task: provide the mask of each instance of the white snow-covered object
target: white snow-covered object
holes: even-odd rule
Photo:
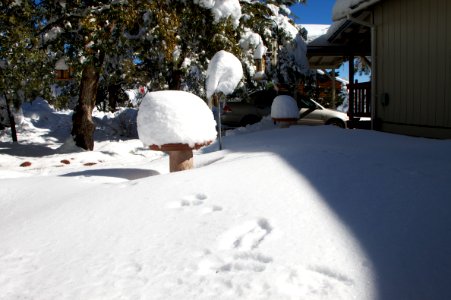
[[[305,73],[309,71],[309,65],[307,57],[307,45],[300,34],[298,34],[292,42],[288,45],[287,46],[287,50],[292,57],[296,65],[299,67],[300,71]]]
[[[69,70],[69,66],[67,64],[64,58],[60,58],[56,63],[55,65],[55,69],[58,70]]]
[[[206,144],[216,139],[216,124],[211,111],[203,100],[194,94],[183,91],[166,90],[166,91],[149,92],[143,99],[140,105],[137,118],[138,134],[141,141],[147,146],[155,145],[160,146],[167,144],[186,144],[193,149],[197,145]]]
[[[234,28],[237,28],[239,24],[239,21],[242,15],[241,6],[238,0],[194,0],[194,4],[195,3],[203,7],[211,10],[217,24],[221,20],[226,18],[231,17]]]
[[[308,33],[306,42],[309,43],[319,37],[327,33],[327,32],[331,25],[329,24],[303,24],[301,27],[306,29]]]
[[[233,93],[233,92],[242,78],[243,76],[243,70],[242,65],[238,58],[231,53],[223,50],[216,53],[212,58],[208,66],[207,72],[206,87],[207,93],[207,97],[209,100],[214,93],[221,92],[226,95]]]
[[[346,16],[359,11],[378,2],[382,1],[380,0],[336,0],[336,1],[333,8],[332,15],[332,20],[337,21],[346,17]]]
[[[256,59],[262,59],[263,55],[265,55],[267,51],[267,50],[260,35],[247,28],[246,27],[243,33],[239,42],[240,46],[245,51],[253,50],[253,58]]]
[[[297,120],[299,117],[299,109],[296,102],[294,98],[288,95],[278,95],[273,101],[271,108],[271,118],[276,120],[285,119],[293,119]]]

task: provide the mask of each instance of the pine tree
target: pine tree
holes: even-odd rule
[[[4,0],[0,5],[0,91],[1,95],[5,100],[11,127],[13,141],[17,141],[14,118],[11,111],[12,106],[19,107],[22,103],[28,99],[33,99],[37,96],[46,94],[52,77],[48,62],[49,54],[39,48],[40,40],[35,30],[38,22],[35,16],[36,10],[35,1],[20,1]]]
[[[283,45],[286,37],[283,30],[279,30],[279,24],[273,20],[275,12],[272,8],[292,3],[298,1],[242,1],[242,6],[257,7],[261,12],[248,14],[254,23],[248,23],[242,18],[240,26],[236,15],[218,17],[209,6],[210,1],[158,0],[131,0],[125,1],[41,0],[39,4],[39,19],[42,25],[38,30],[43,36],[43,46],[52,54],[52,58],[66,57],[80,78],[80,87],[77,105],[74,110],[72,134],[77,145],[91,151],[94,146],[93,136],[95,125],[92,119],[92,112],[95,106],[100,82],[112,95],[123,85],[132,85],[145,84],[150,90],[159,89],[182,89],[195,92],[200,96],[204,95],[204,78],[209,59],[219,50],[228,50],[250,65],[249,54],[240,47],[240,39],[247,26],[262,34],[264,42],[276,39]],[[265,26],[270,26],[278,34],[268,34]]]
[[[142,70],[150,89],[185,89],[200,95],[205,93],[203,89],[204,75],[208,65],[208,61],[218,50],[226,50],[239,55],[240,49],[237,44],[238,36],[230,20],[226,19],[216,22],[211,10],[195,3],[195,1],[168,0],[170,1],[153,1],[145,22],[142,23],[139,32],[144,33],[139,36],[140,42],[135,50],[141,63],[137,67]]]
[[[260,88],[265,88],[266,83],[288,85],[293,84],[297,77],[301,76],[305,70],[306,65],[296,61],[295,52],[298,51],[297,56],[305,56],[305,49],[295,49],[298,43],[303,44],[299,30],[290,17],[290,12],[287,6],[297,3],[306,3],[302,0],[298,1],[269,0],[267,1],[251,1],[242,3],[243,12],[246,16],[243,21],[243,31],[247,31],[258,35],[267,50],[264,60],[266,57],[266,68],[265,70],[266,80],[260,81],[254,80],[254,76],[255,67],[253,58],[257,45],[253,45],[246,51],[242,59],[245,66],[246,82],[246,86],[251,89]],[[263,83],[262,87],[257,86]]]
[[[93,134],[95,129],[95,125],[92,119],[92,112],[95,106],[100,79],[106,63],[112,63],[113,67],[119,65],[112,62],[126,54],[129,49],[124,33],[134,25],[135,20],[140,18],[144,7],[150,5],[148,1],[131,0],[126,2],[118,1],[84,1],[80,0],[70,1],[60,0],[56,1],[50,0],[44,0],[39,3],[42,11],[42,17],[46,22],[41,31],[46,36],[45,43],[46,47],[59,54],[67,56],[72,64],[81,74],[78,102],[74,110],[72,133],[76,145],[87,150],[93,150],[94,146]],[[107,80],[113,77],[106,76]]]

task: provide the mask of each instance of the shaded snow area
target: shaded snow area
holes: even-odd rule
[[[215,143],[195,153],[196,169],[169,174],[167,155],[147,150],[140,141],[106,134],[116,118],[108,118],[110,126],[98,126],[95,152],[81,152],[65,143],[65,151],[59,150],[70,130],[70,113],[52,111],[48,105],[41,112],[35,104],[24,107],[24,125],[18,128],[21,145],[11,145],[4,131],[0,137],[0,300],[27,299],[41,300],[64,299],[351,299],[451,299],[451,233],[451,190],[449,186],[451,175],[451,141],[432,140],[361,130],[348,130],[330,126],[315,127],[295,126],[285,129],[276,128],[268,118],[257,124],[229,132],[223,140],[225,150],[219,151]],[[18,166],[25,161],[32,163],[28,168]],[[96,121],[104,120],[103,116],[96,112]]]

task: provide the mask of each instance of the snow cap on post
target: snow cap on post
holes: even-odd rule
[[[295,124],[299,117],[299,109],[296,102],[293,97],[286,95],[278,95],[273,101],[271,108],[271,117],[275,122],[279,122],[283,128],[288,126],[286,125]]]
[[[198,149],[213,142],[216,138],[216,123],[210,110],[204,101],[195,95],[184,91],[158,91],[149,93],[143,98],[139,109],[137,118],[138,132],[140,140],[152,150],[164,151],[168,153],[169,157],[170,172],[174,172],[186,170],[193,168],[193,149]]]
[[[233,54],[223,50],[221,50],[215,54],[208,65],[206,83],[207,97],[209,100],[214,93],[221,92],[226,95],[233,93],[233,92],[242,78],[243,76],[243,70],[242,65],[238,58],[233,55]]]
[[[150,92],[144,97],[139,108],[137,120],[139,138],[144,144],[148,146],[152,145],[161,146],[165,144],[186,144],[193,148],[197,145],[208,143],[216,139],[216,123],[210,110],[204,101],[196,95],[183,91],[176,91],[169,90],[163,91]]]

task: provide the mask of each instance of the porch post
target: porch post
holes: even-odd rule
[[[353,121],[354,113],[354,100],[355,102],[354,95],[354,57],[352,54],[349,58],[349,104],[348,115],[350,119],[351,123]]]
[[[335,68],[333,68],[332,71],[332,105],[331,105],[334,110],[336,107],[336,81]]]
[[[376,50],[377,52],[376,41],[377,41],[376,36],[376,28],[374,24],[374,18],[373,20],[373,24],[371,28],[371,108],[370,106],[371,112],[371,130],[375,130],[375,121],[377,105],[376,104],[376,78],[377,72],[376,74],[377,62],[377,55]]]

